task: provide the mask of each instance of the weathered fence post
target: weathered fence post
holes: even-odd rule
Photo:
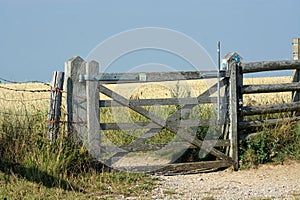
[[[64,77],[64,72],[57,72],[56,70],[53,74],[51,84],[50,104],[48,114],[48,130],[47,137],[49,141],[54,142],[56,141],[59,131],[59,127],[61,112],[62,91],[63,87]]]
[[[88,140],[88,147],[91,154],[95,158],[100,161],[100,117],[99,96],[99,92],[98,81],[88,80],[86,82],[87,104],[87,118]],[[93,76],[98,75],[99,71],[99,65],[96,61],[92,61],[87,63],[86,64],[86,75],[89,76]]]
[[[241,92],[242,82],[242,70],[240,66],[240,58],[238,54],[232,54],[230,59],[228,59],[228,67],[230,71],[229,88],[229,116],[230,118],[229,137],[231,145],[230,151],[229,153],[234,162],[233,164],[234,170],[238,170],[239,166],[238,147],[239,140],[238,133],[238,127],[240,115],[239,116],[240,111],[239,108],[242,104],[242,96]]]
[[[79,82],[79,74],[86,74],[86,66],[84,60],[78,56],[77,56],[68,60],[65,64],[65,85],[64,87],[66,91],[66,108],[67,114],[66,118],[67,124],[67,131],[72,134],[72,138],[73,136],[76,142],[79,138],[83,141],[87,141],[87,114],[86,91],[86,87],[85,83]]]
[[[300,56],[300,38],[293,38],[293,60],[299,60]],[[298,69],[296,69],[293,74],[293,82],[300,82],[300,70]],[[300,92],[298,91],[293,91],[292,94],[292,98],[293,102],[297,102],[300,101]],[[300,113],[300,112],[297,112],[296,115],[299,115]]]

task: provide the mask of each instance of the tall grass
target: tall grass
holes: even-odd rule
[[[22,113],[17,113],[11,110],[5,110],[6,115],[0,115],[0,198],[17,199],[29,198],[54,199],[72,199],[76,197],[83,199],[98,198],[108,196],[122,195],[129,196],[143,196],[147,191],[151,191],[154,183],[150,176],[143,174],[112,172],[108,173],[97,166],[84,146],[72,142],[69,138],[69,133],[65,132],[62,126],[57,142],[51,144],[46,138],[46,133],[47,127],[45,112],[37,112],[31,111],[26,114]]]

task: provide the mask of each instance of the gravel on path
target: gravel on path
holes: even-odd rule
[[[229,169],[222,171],[206,173],[202,173],[189,175],[163,176],[157,176],[160,180],[157,188],[153,192],[152,199],[231,199],[300,199],[300,162],[289,161],[283,165],[275,165],[270,164],[262,165],[256,169],[234,171]]]

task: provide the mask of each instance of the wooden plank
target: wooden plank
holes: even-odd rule
[[[47,137],[49,141],[54,142],[55,142],[59,133],[59,126],[60,122],[61,110],[62,94],[64,77],[64,72],[60,72],[56,71],[53,74],[51,84],[51,88],[50,99],[48,115],[48,128]]]
[[[296,117],[288,117],[286,118],[267,119],[255,120],[251,120],[243,121],[239,122],[239,134],[240,140],[244,140],[247,135],[252,134],[259,132],[260,132],[267,128],[274,128],[277,126],[288,123],[293,123],[299,121],[300,119]]]
[[[102,84],[130,83],[145,82],[161,82],[168,81],[189,80],[206,79],[213,78],[217,78],[218,76],[218,71],[178,71],[176,72],[133,72],[127,73],[129,72],[123,73],[104,73],[100,74],[97,76],[92,76],[82,75],[81,78],[83,80],[88,80],[99,81],[101,85]],[[224,71],[220,72],[221,77],[224,77],[226,72]]]
[[[299,91],[300,89],[300,82],[295,82],[293,83],[272,84],[254,85],[244,85],[242,89],[242,93],[245,94],[264,93],[280,92],[293,91]]]
[[[152,122],[136,122],[132,123],[100,123],[101,130],[126,130],[143,129],[160,128],[160,126]]]
[[[244,116],[254,115],[263,114],[277,113],[281,112],[300,111],[300,102],[291,102],[293,103],[277,104],[268,105],[258,106],[246,106],[241,109],[241,114]]]
[[[282,123],[298,121],[300,120],[300,116],[296,117],[294,117],[284,118],[274,119],[258,120],[245,121],[239,122],[239,126],[240,130],[250,128],[255,128],[263,126],[269,126],[276,125]]]
[[[245,126],[240,133],[240,140],[244,141],[246,140],[262,134],[264,133],[264,128],[265,130],[266,126],[269,128],[273,128],[281,124],[292,123],[300,120],[300,118],[294,117],[296,118],[290,118],[276,119],[272,119],[267,121],[263,121],[263,123],[257,123],[256,126]]]
[[[89,152],[95,159],[99,160],[101,159],[100,148],[100,120],[99,99],[99,95],[98,82],[92,81],[86,81],[87,106],[87,121],[88,141],[87,139]],[[92,61],[87,63],[86,64],[86,74],[90,75],[97,74],[98,74],[99,70],[99,65],[96,61]]]
[[[87,124],[87,116],[86,91],[85,84],[79,83],[79,75],[85,73],[86,73],[86,66],[84,60],[78,56],[77,56],[68,60],[65,64],[65,71],[64,90],[66,90],[66,108],[67,116],[66,114],[67,127],[67,131],[74,137],[74,141],[80,142],[87,139]]]
[[[293,61],[289,60],[284,60],[280,61],[269,61],[255,62],[243,63],[242,66],[243,73],[247,73],[260,72],[266,71],[283,70],[296,69],[300,69],[300,61],[298,60]]]
[[[222,130],[223,138],[224,139],[228,139],[229,137],[229,130],[230,124],[229,109],[230,109],[229,105],[230,99],[229,101],[230,91],[229,93],[230,89],[229,81],[228,83],[225,87],[225,94],[223,99],[222,100],[221,108],[222,114],[223,115],[220,115],[225,117],[221,118],[221,122],[223,122]],[[230,149],[231,148],[227,147],[225,149],[225,154],[228,155],[229,155],[229,151]]]
[[[140,99],[128,100],[132,103],[138,106],[144,106],[163,105],[194,105],[212,103],[216,103],[217,101],[217,97],[205,97],[200,99],[194,98],[168,98],[162,99],[164,98],[152,99]],[[100,107],[116,107],[123,106],[121,105],[115,101],[111,100],[100,100]],[[195,102],[198,102],[198,104],[195,104]]]
[[[166,165],[165,167],[161,169],[156,171],[156,173],[162,172],[163,173],[167,173],[165,172],[172,173],[182,173],[193,172],[206,169],[216,169],[228,167],[232,165],[233,164],[231,162],[223,161],[218,160],[220,161],[207,161],[188,163],[179,163]]]
[[[148,151],[155,151],[163,149],[164,150],[176,150],[185,148],[189,147],[190,148],[199,148],[187,142],[172,142],[174,143],[162,144],[141,144],[134,146],[129,145],[116,147],[114,146],[102,146],[101,148],[105,150],[105,152],[113,153],[117,153],[121,152],[125,153],[129,152]],[[205,140],[206,144],[210,146],[220,147],[225,146],[230,146],[230,140]],[[117,155],[115,157],[121,156],[121,154]]]
[[[125,130],[144,129],[149,129],[154,128],[156,129],[162,127],[152,122],[135,122],[133,123],[100,123],[101,129],[102,130]],[[177,122],[179,121],[167,121],[166,123],[170,124],[168,125],[171,126],[175,126],[179,128],[189,127],[210,126],[210,125],[214,126],[219,125],[217,120],[180,120],[180,123]]]
[[[163,166],[159,165],[138,166],[119,167],[116,169],[124,171],[127,170],[129,171],[144,172],[160,174],[178,174],[178,173],[182,174],[195,173],[196,171],[200,171],[210,169],[216,169],[228,167],[232,165],[232,163],[231,162],[218,160],[219,161],[205,161],[199,162],[183,163],[167,164]]]
[[[239,76],[239,68],[238,64],[234,62],[234,59],[229,65],[231,73],[229,82],[229,94],[230,92],[229,98],[230,108],[229,113],[230,121],[229,134],[229,138],[231,142],[231,146],[229,154],[232,159],[233,159],[234,163],[234,169],[238,171],[238,122],[239,102],[239,95],[238,91],[240,86],[238,81],[240,80],[238,76]]]

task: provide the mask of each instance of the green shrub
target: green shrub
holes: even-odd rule
[[[245,141],[240,143],[240,158],[243,167],[257,166],[258,164],[262,164],[268,162],[283,162],[287,159],[293,159],[300,160],[300,125],[295,123],[286,123],[284,124],[278,125],[275,127],[270,127],[266,125],[262,131],[253,136],[249,138]]]

